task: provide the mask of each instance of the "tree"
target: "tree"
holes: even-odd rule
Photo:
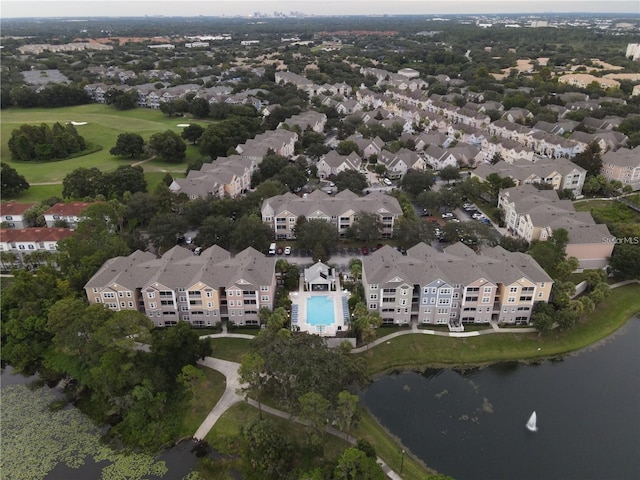
[[[88,207],[83,213],[86,219],[79,223],[73,235],[58,242],[58,250],[56,262],[71,285],[79,291],[83,290],[86,283],[108,259],[119,256],[129,255],[131,251],[122,237],[117,234],[118,218],[125,212],[123,207],[122,214],[114,204],[106,203],[98,203]]]
[[[173,213],[162,213],[156,215],[151,221],[148,228],[148,234],[150,242],[158,249],[168,249],[174,246],[179,236],[186,230],[188,225],[183,216]]]
[[[293,448],[288,438],[284,436],[270,420],[259,420],[241,430],[242,439],[241,444],[241,451],[244,468],[244,477],[248,480],[280,480],[289,476],[293,454]]]
[[[572,162],[587,170],[587,175],[593,177],[600,175],[602,166],[601,150],[597,142],[593,142],[589,147],[582,152],[576,155],[572,160]]]
[[[430,244],[434,237],[433,229],[425,222],[419,219],[408,219],[403,216],[397,219],[394,223],[394,232],[393,236],[397,240],[398,244],[407,248],[411,247],[421,242],[424,242]]]
[[[336,152],[341,155],[347,156],[352,153],[359,153],[359,149],[358,144],[354,142],[349,140],[343,140],[338,144],[336,148]]]
[[[198,332],[185,322],[178,322],[177,326],[152,331],[151,356],[151,363],[156,369],[155,379],[162,379],[154,381],[155,385],[164,389],[169,388],[177,383],[178,376],[185,365],[195,365],[197,361],[211,354],[211,343],[206,339],[200,340]]]
[[[329,411],[332,404],[320,394],[313,391],[309,391],[298,398],[299,406],[299,411],[300,417],[308,422],[308,442],[315,447],[321,445],[329,420]]]
[[[209,116],[210,110],[209,102],[205,98],[197,97],[190,102],[189,109],[189,113],[196,118],[205,118]]]
[[[380,238],[383,228],[384,228],[377,214],[365,212],[363,211],[356,213],[352,225],[348,228],[346,233],[347,237],[363,242],[367,244],[379,238]]]
[[[113,105],[116,109],[121,110],[127,110],[132,109],[137,107],[138,94],[135,88],[129,91],[125,91],[112,88],[108,90],[105,96],[106,103],[109,105]]]
[[[258,353],[250,352],[242,357],[241,363],[238,371],[240,382],[246,385],[243,389],[247,394],[251,394],[255,397],[258,404],[260,418],[262,421],[261,396],[265,383],[265,363],[263,358]]]
[[[610,261],[610,266],[616,276],[621,279],[640,279],[640,245],[631,243],[623,243],[615,245]],[[635,237],[636,241],[638,237]]]
[[[94,198],[98,195],[104,193],[105,189],[103,176],[100,170],[96,167],[90,167],[88,168],[80,167],[65,176],[63,180],[63,185],[62,194],[64,198],[82,199],[85,198]]]
[[[287,186],[290,191],[295,192],[299,191],[307,182],[307,178],[305,174],[297,166],[289,164],[282,169],[274,178],[274,180],[278,181],[284,185]]]
[[[356,305],[354,309],[352,322],[350,328],[359,340],[363,343],[368,343],[374,339],[375,339],[375,330],[382,324],[382,320],[378,312],[370,312],[366,307],[366,303],[361,302]]]
[[[242,250],[248,247],[252,247],[259,251],[266,252],[270,243],[273,238],[273,231],[269,226],[262,222],[261,218],[255,215],[248,215],[240,218],[237,222],[234,230],[231,236],[231,245],[238,251]]]
[[[313,250],[319,245],[327,252],[336,246],[337,238],[337,233],[336,228],[324,220],[318,219],[313,219],[300,222],[295,228],[295,235],[298,241],[299,246],[304,249]]]
[[[116,156],[128,156],[131,158],[139,157],[144,151],[144,140],[141,135],[134,133],[124,133],[118,135],[116,145],[110,150],[109,154]]]
[[[349,434],[351,427],[356,419],[357,409],[359,402],[359,397],[343,389],[338,395],[338,399],[337,406],[335,410],[335,421],[339,429],[347,433],[347,442],[349,439]]]
[[[2,162],[1,165],[1,170],[0,177],[2,195],[6,197],[14,197],[23,191],[29,189],[30,185],[26,180],[24,176],[20,175],[16,170],[6,163]]]
[[[11,132],[11,136],[8,141],[8,147],[13,160],[28,161],[47,161],[66,158],[85,149],[86,145],[84,138],[80,135],[71,123],[63,125],[56,122],[51,127],[47,124],[35,125],[23,125]]]
[[[439,176],[442,180],[446,180],[448,184],[453,180],[458,180],[460,177],[460,169],[457,167],[451,165],[447,166],[440,170]]]
[[[206,248],[213,245],[217,245],[226,249],[230,247],[232,235],[234,228],[234,221],[230,218],[217,215],[213,215],[205,218],[200,227],[197,235],[195,239],[196,244]]]
[[[516,185],[510,177],[501,177],[496,173],[492,173],[488,175],[483,183],[485,190],[490,196],[493,199],[497,199],[500,191],[505,188],[510,188]]]
[[[186,157],[186,145],[179,135],[173,131],[167,129],[165,132],[153,134],[149,141],[149,145],[163,161],[176,163],[183,162]]]
[[[432,187],[435,182],[433,175],[429,172],[422,172],[411,170],[402,178],[401,183],[403,190],[414,196],[417,196],[423,192],[427,191]]]
[[[376,462],[376,460],[369,457],[362,451],[355,447],[350,447],[343,452],[333,473],[333,478],[337,480],[382,480],[387,477],[381,468]]]
[[[345,170],[332,177],[331,177],[339,191],[348,190],[358,195],[362,194],[363,190],[368,186],[367,180],[365,175],[355,170]]]
[[[139,192],[146,192],[147,188],[147,183],[144,174],[143,168],[139,165],[134,166],[128,165],[124,165],[118,167],[115,171],[104,174],[103,178],[104,192],[110,196],[122,199],[127,191],[132,194]]]
[[[205,131],[203,127],[197,124],[191,124],[184,128],[180,136],[185,140],[190,142],[195,145],[199,140],[204,132]]]

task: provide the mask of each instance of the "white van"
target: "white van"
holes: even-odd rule
[[[388,178],[384,178],[383,181],[385,185],[390,186],[392,185],[392,183],[390,179]]]
[[[275,255],[276,253],[276,243],[271,243],[269,249],[269,255]]]

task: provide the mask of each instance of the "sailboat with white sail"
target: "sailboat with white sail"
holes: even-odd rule
[[[535,411],[534,410],[526,424],[527,429],[532,432],[536,432],[537,430],[537,416]]]

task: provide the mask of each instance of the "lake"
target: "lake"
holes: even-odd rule
[[[455,479],[582,480],[590,479],[627,480],[640,479],[640,319],[634,318],[609,338],[559,361],[546,360],[534,365],[504,363],[481,369],[462,371],[439,369],[385,375],[374,381],[361,395],[361,401],[391,433],[400,438],[405,446],[430,467]],[[533,410],[537,412],[538,432],[527,431],[525,425]]]

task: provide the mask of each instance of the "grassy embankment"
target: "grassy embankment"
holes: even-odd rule
[[[211,369],[203,367],[198,367],[204,374],[204,378],[198,381],[193,389],[194,395],[185,407],[185,413],[180,427],[179,438],[192,437],[213,407],[214,407],[224,392],[226,383],[224,375]]]
[[[2,143],[0,147],[0,159],[14,168],[33,186],[15,199],[22,202],[43,200],[53,195],[61,195],[62,187],[61,182],[66,175],[77,168],[96,167],[104,172],[115,170],[117,167],[143,161],[142,165],[150,190],[159,183],[167,172],[176,177],[183,177],[189,160],[201,157],[196,146],[187,144],[187,161],[180,163],[167,163],[156,160],[140,159],[129,159],[110,156],[109,151],[116,143],[118,135],[122,133],[139,133],[146,141],[155,133],[171,130],[181,133],[182,128],[176,125],[183,123],[197,123],[205,126],[213,122],[209,120],[194,120],[186,118],[167,117],[158,110],[138,109],[119,111],[102,104],[85,105],[52,109],[35,108],[31,109],[22,109],[14,108],[3,111],[0,132]],[[56,122],[65,123],[71,121],[88,123],[76,127],[79,134],[83,136],[88,144],[102,146],[100,150],[70,159],[53,162],[17,162],[12,160],[7,144],[13,130],[24,124],[52,124]],[[42,183],[54,185],[32,185]]]
[[[578,323],[574,329],[566,332],[552,331],[542,335],[536,333],[512,334],[494,334],[463,338],[440,337],[428,335],[409,335],[398,337],[358,355],[367,359],[368,373],[374,375],[393,369],[433,366],[447,366],[471,364],[485,364],[503,361],[537,359],[564,354],[580,349],[608,336],[620,327],[634,314],[640,311],[640,285],[632,284],[612,290],[609,296],[589,315]]]

